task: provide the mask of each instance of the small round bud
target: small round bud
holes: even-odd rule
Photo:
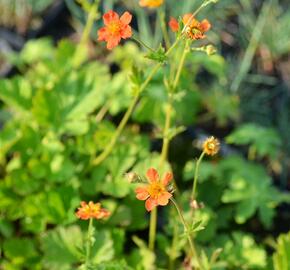
[[[138,179],[138,175],[134,172],[129,172],[125,174],[125,176],[129,183],[132,183],[137,181]]]
[[[207,55],[211,55],[215,54],[217,50],[216,49],[213,45],[207,45],[205,49],[205,53],[206,51]]]
[[[191,208],[195,210],[199,209],[204,208],[204,203],[203,202],[199,203],[198,204],[197,200],[193,199],[195,200],[191,200],[190,205]]]

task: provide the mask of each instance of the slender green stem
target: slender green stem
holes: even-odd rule
[[[98,12],[97,10],[99,3],[100,0],[96,0],[94,4],[91,5],[91,8],[88,14],[88,16],[86,24],[84,30],[82,34],[81,39],[76,49],[73,59],[73,65],[75,68],[79,66],[82,63],[83,59],[84,46],[85,46],[89,39],[89,38],[94,21],[96,19]]]
[[[178,237],[178,227],[176,222],[174,222],[173,226],[173,234],[171,248],[170,247],[169,261],[168,266],[169,270],[174,270],[174,264],[176,256],[176,252]]]
[[[194,242],[190,235],[190,230],[188,224],[187,224],[183,215],[182,211],[176,201],[172,198],[170,198],[171,201],[174,205],[177,211],[181,221],[184,227],[184,232],[186,235],[189,243],[191,254],[195,259],[196,257],[197,264],[198,262],[198,267],[202,269],[202,264],[196,250]]]
[[[103,151],[100,155],[93,159],[92,164],[94,166],[98,165],[106,159],[109,155],[113,149],[119,137],[128,121],[138,100],[140,95],[144,90],[162,65],[161,63],[157,63],[141,86],[135,97],[132,101],[121,121],[117,129],[110,142]],[[178,43],[180,39],[177,39],[174,44],[170,47],[166,53],[166,55],[169,55],[172,50]]]
[[[203,151],[200,156],[196,162],[194,177],[193,185],[192,190],[191,199],[193,200],[197,198],[195,198],[196,196],[196,192],[198,179],[199,169],[200,164],[205,154],[205,152]]]
[[[110,105],[112,102],[113,101],[109,99],[102,107],[97,114],[95,118],[96,122],[102,122],[100,121],[104,118],[110,107]]]
[[[111,140],[104,150],[100,155],[93,159],[92,164],[95,166],[99,164],[105,160],[111,152],[113,149],[118,139],[129,119],[132,113],[134,108],[137,103],[141,93],[145,88],[151,80],[160,67],[161,65],[162,64],[157,64],[153,70],[151,72],[147,78],[143,83],[132,101],[121,121],[117,128],[117,129],[113,136]]]
[[[166,25],[165,20],[165,14],[163,9],[158,9],[158,15],[160,22],[161,28],[163,35],[163,36],[165,43],[167,49],[170,48],[170,41]]]
[[[142,46],[149,50],[149,51],[154,52],[154,49],[153,49],[142,41],[142,40],[139,39],[135,36],[133,36],[130,38],[134,40]]]
[[[208,0],[204,2],[193,12],[193,13],[191,17],[190,17],[188,21],[184,26],[182,32],[183,33],[184,33],[186,28],[190,25],[196,15],[205,7],[211,3],[215,3],[218,1],[216,0]]]
[[[177,71],[173,84],[173,91],[175,91],[179,82],[180,77],[184,64],[187,53],[189,52],[190,42],[191,41],[187,40],[181,57]]]
[[[140,92],[137,94],[136,94],[130,105],[127,110],[118,127],[111,140],[102,153],[93,160],[92,163],[95,166],[99,164],[105,160],[111,152],[117,141],[120,135],[128,121],[135,106],[139,98],[140,94]]]
[[[85,262],[86,270],[90,269],[89,268],[90,262],[90,254],[92,242],[91,239],[93,235],[93,218],[90,218],[89,221],[88,229],[87,233],[86,246],[86,253]]]
[[[149,249],[153,251],[154,251],[156,235],[157,221],[157,207],[156,207],[154,208],[153,208],[150,214],[150,219],[149,236]]]
[[[161,158],[160,167],[162,168],[164,162],[167,160],[169,147],[170,140],[169,136],[169,132],[171,120],[172,106],[171,98],[169,98],[169,101],[166,107],[166,113],[165,124],[163,134],[163,144],[161,152]]]

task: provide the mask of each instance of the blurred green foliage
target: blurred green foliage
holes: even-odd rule
[[[91,269],[126,270],[152,270],[157,262],[158,269],[168,269],[168,256],[177,260],[175,267],[181,267],[186,243],[186,238],[174,239],[172,231],[176,230],[182,234],[183,230],[171,208],[161,208],[160,223],[162,227],[157,236],[158,258],[147,248],[144,231],[148,226],[144,205],[134,199],[134,186],[126,181],[124,173],[132,170],[143,175],[149,167],[158,166],[160,155],[151,145],[159,139],[164,123],[167,92],[163,84],[163,75],[169,76],[161,48],[157,55],[149,55],[146,60],[135,43],[128,42],[121,48],[117,48],[104,59],[86,62],[78,68],[72,67],[76,45],[64,38],[55,47],[50,39],[44,38],[27,42],[21,52],[8,56],[10,60],[20,72],[13,77],[0,80],[1,119],[3,126],[0,132],[0,239],[1,268],[9,270],[32,269],[77,269],[84,257],[84,235],[86,223],[77,220],[74,213],[81,200],[98,200],[113,213],[106,222],[95,223],[96,229],[92,260],[96,265]],[[273,163],[280,164],[283,151],[283,138],[275,128],[251,122],[241,124],[240,99],[238,94],[230,91],[228,74],[232,64],[220,55],[207,56],[202,52],[192,51],[181,75],[181,81],[174,96],[174,107],[173,126],[170,134],[174,137],[188,127],[196,125],[211,125],[222,129],[228,125],[236,126],[224,141],[236,149],[235,153],[225,151],[224,157],[203,161],[200,169],[199,198],[206,206],[196,211],[197,222],[192,226],[192,233],[196,234],[198,245],[203,248],[202,257],[203,263],[212,269],[264,269],[287,270],[289,237],[281,235],[278,239],[277,250],[273,257],[273,267],[259,236],[246,231],[248,225],[252,222],[265,232],[272,230],[278,204],[290,201],[289,193],[279,191],[272,183]],[[164,70],[160,71],[144,92],[132,116],[131,121],[121,136],[111,155],[100,166],[92,166],[92,159],[106,147],[116,129],[115,124],[132,99],[136,86],[151,67],[152,59],[164,63]],[[190,219],[189,188],[194,176],[195,161],[188,158],[175,180],[181,191],[180,200],[184,207],[186,218]],[[138,8],[136,12],[138,17],[139,34],[152,46],[160,43],[160,28],[153,36],[146,10]],[[208,16],[222,25],[223,16],[230,16],[240,7],[232,1],[221,1],[217,12],[209,11]],[[169,1],[170,15],[177,16],[195,7],[195,3],[185,0],[182,6],[175,1]],[[285,53],[287,46],[269,43],[276,58]],[[287,13],[279,18],[282,26],[287,26]],[[176,169],[179,157],[175,156],[171,166]],[[209,38],[219,44],[219,38],[212,33]],[[118,67],[114,72],[109,72],[113,64]],[[243,155],[241,149],[246,150],[249,160]],[[272,41],[264,34],[262,39],[268,42]],[[113,2],[109,1],[103,5],[111,6]],[[169,170],[171,165],[167,164],[164,170]],[[173,60],[178,61],[177,53]],[[130,0],[124,4],[130,6]]]

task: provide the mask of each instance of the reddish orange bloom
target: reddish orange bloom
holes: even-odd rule
[[[82,201],[81,203],[81,207],[79,207],[76,213],[76,216],[81,219],[86,220],[91,218],[100,219],[107,217],[111,214],[110,213],[107,209],[101,208],[101,204],[99,203],[95,203],[95,204],[91,201],[87,204],[86,202]]]
[[[101,28],[98,32],[98,40],[101,41],[106,41],[107,43],[107,48],[110,50],[115,47],[120,43],[121,39],[121,38],[126,39],[132,36],[132,30],[130,25],[128,24],[132,21],[132,16],[129,12],[125,12],[119,19],[119,15],[115,12],[111,10],[110,11],[104,14],[103,17],[104,24],[105,26]]]
[[[136,198],[140,200],[146,200],[145,204],[145,208],[149,211],[150,211],[155,207],[159,205],[164,206],[168,204],[169,200],[172,196],[172,194],[167,190],[167,186],[171,180],[172,180],[173,176],[171,173],[167,172],[163,178],[164,179],[160,180],[158,173],[154,168],[151,168],[148,170],[146,175],[149,183],[145,186],[136,188],[135,193],[136,191]]]
[[[168,23],[170,28],[173,32],[177,32],[179,29],[179,24],[177,20],[175,18],[171,17],[169,23]]]
[[[146,7],[153,8],[158,7],[163,4],[163,0],[140,0],[139,3],[140,6],[142,7]]]
[[[188,37],[194,40],[202,39],[206,37],[204,34],[206,32],[211,28],[211,25],[209,21],[205,19],[203,21],[199,22],[197,19],[193,18],[191,19],[192,14],[185,14],[183,17],[183,23],[186,27],[186,29],[185,30]],[[189,23],[189,25],[187,25],[188,23]],[[189,21],[190,19],[190,23],[189,22]]]

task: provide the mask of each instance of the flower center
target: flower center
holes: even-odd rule
[[[208,149],[213,150],[215,148],[215,144],[213,143],[208,143]]]
[[[151,197],[156,198],[162,193],[166,190],[165,189],[163,185],[159,182],[155,182],[151,183],[149,187],[148,192],[149,193]]]
[[[119,33],[121,28],[120,25],[120,23],[116,21],[115,22],[111,22],[108,26],[108,30],[110,33],[114,35],[115,34]]]

